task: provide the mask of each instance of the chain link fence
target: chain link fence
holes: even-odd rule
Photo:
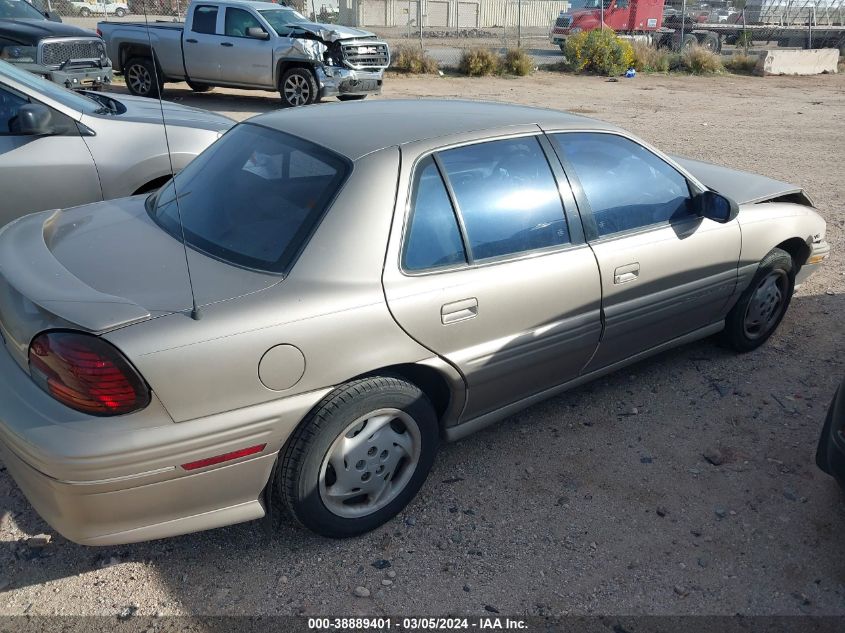
[[[834,47],[845,53],[845,0],[431,0],[284,0],[280,3],[293,7],[308,20],[369,30],[388,42],[394,51],[403,45],[421,48],[443,68],[457,67],[464,50],[478,47],[500,52],[517,47],[527,50],[537,66],[561,62],[563,41],[577,31],[606,27],[624,36],[675,49],[698,44],[727,56],[737,51],[756,53],[769,47],[811,48]],[[179,21],[184,19],[190,0],[28,0],[39,9],[52,11],[65,21],[94,30],[99,20],[147,20]]]

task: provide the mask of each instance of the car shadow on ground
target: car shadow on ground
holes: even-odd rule
[[[269,519],[154,542],[99,548],[81,547],[61,538],[35,514],[6,472],[0,472],[0,517],[28,536],[44,532],[55,536],[48,547],[32,547],[22,538],[0,542],[0,569],[6,569],[7,591],[132,564],[134,576],[155,576],[171,598],[143,610],[203,614],[245,614],[350,613],[338,600],[351,600],[349,587],[372,573],[382,560],[404,561],[405,575],[416,589],[434,574],[458,574],[475,554],[461,553],[456,563],[450,549],[469,547],[452,536],[454,515],[472,520],[473,530],[462,534],[495,542],[506,531],[534,530],[538,524],[556,539],[565,524],[549,519],[547,507],[582,503],[580,496],[598,501],[570,516],[567,521],[590,528],[603,522],[616,559],[625,560],[632,548],[672,550],[680,538],[664,529],[631,534],[630,525],[607,520],[608,510],[630,517],[635,499],[654,499],[654,489],[689,497],[686,503],[707,505],[701,515],[713,519],[709,495],[714,487],[726,496],[740,493],[736,486],[715,475],[689,492],[676,482],[681,477],[710,477],[709,464],[668,471],[661,477],[633,469],[651,467],[653,454],[669,454],[690,435],[685,428],[725,435],[752,434],[748,446],[760,444],[758,428],[747,429],[745,409],[728,404],[730,397],[764,400],[766,410],[755,404],[770,435],[791,424],[798,434],[774,442],[763,455],[745,455],[762,474],[742,484],[750,498],[742,518],[749,523],[742,552],[731,551],[735,544],[720,544],[716,558],[750,557],[754,575],[778,575],[778,557],[800,556],[816,583],[844,583],[838,561],[845,560],[845,497],[833,481],[814,467],[813,454],[829,400],[845,372],[845,338],[840,316],[845,313],[845,295],[797,296],[778,334],[760,350],[739,357],[709,339],[666,352],[530,408],[460,443],[444,446],[424,490],[399,517],[366,536],[340,541],[321,538],[291,524],[273,508]],[[510,543],[508,551],[487,552],[486,564],[538,555],[549,576],[560,558],[577,556],[583,565],[596,565],[596,574],[609,573],[589,556],[563,550],[556,541],[554,547]],[[537,458],[527,470],[539,483],[524,489],[509,488],[511,475],[501,475],[535,434],[542,439],[526,447]],[[495,505],[485,510],[485,501],[522,508],[523,496],[544,510],[521,509],[505,528]],[[414,595],[396,591],[380,597],[377,608],[393,614]],[[627,449],[645,437],[650,453],[641,448],[629,465]],[[812,354],[803,356],[809,337],[822,337]],[[378,610],[373,603],[357,601],[351,606],[370,613]],[[642,394],[633,386],[641,380],[655,386]],[[548,483],[558,477],[568,498]],[[675,430],[674,415],[689,426]],[[741,454],[735,463],[738,473],[744,468]],[[628,409],[630,403],[640,403],[640,413]],[[465,599],[460,590],[448,599]],[[638,414],[636,430],[628,422]],[[649,613],[647,601],[637,610]],[[805,400],[812,409],[797,409]]]

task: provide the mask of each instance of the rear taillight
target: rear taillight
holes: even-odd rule
[[[82,412],[98,416],[111,416],[129,413],[146,407],[150,401],[149,389],[139,374],[115,347],[99,337],[82,333],[66,331],[51,331],[40,334],[32,341],[29,351],[29,361],[32,378],[42,389],[67,406]]]

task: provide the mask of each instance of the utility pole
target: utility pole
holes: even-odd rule
[[[680,36],[678,44],[678,49],[680,52],[683,48],[684,34],[686,18],[686,0],[683,0],[682,7],[681,23]]]
[[[521,31],[521,0],[518,0],[518,48],[522,48]]]

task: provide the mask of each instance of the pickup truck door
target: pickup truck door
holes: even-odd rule
[[[597,261],[584,239],[571,191],[545,139],[530,133],[437,151],[437,142],[424,141],[404,148],[394,229],[383,278],[387,303],[394,318],[411,337],[455,366],[464,376],[469,390],[462,419],[471,419],[576,378],[596,350],[601,330],[600,309],[601,289]]]
[[[215,5],[195,4],[192,8],[191,19],[186,25],[183,35],[183,52],[187,76],[191,80],[209,83],[216,83],[220,78],[220,60],[224,59],[222,44],[225,39],[218,33],[222,33],[223,12]]]
[[[254,27],[262,28],[266,33],[272,33],[269,26],[261,22],[252,12],[242,8],[226,7],[224,16],[223,35],[220,42],[221,50],[216,53],[225,62],[220,65],[220,83],[244,84],[274,88],[272,61],[273,61],[273,45],[269,39],[265,40],[247,36],[247,29]]]
[[[51,109],[52,121],[57,133],[49,136],[16,135],[11,124],[21,106],[32,101],[27,96],[0,83],[0,191],[4,192],[0,200],[0,227],[27,213],[53,208],[68,207],[102,200],[102,193],[95,163],[74,121],[70,117]]]

